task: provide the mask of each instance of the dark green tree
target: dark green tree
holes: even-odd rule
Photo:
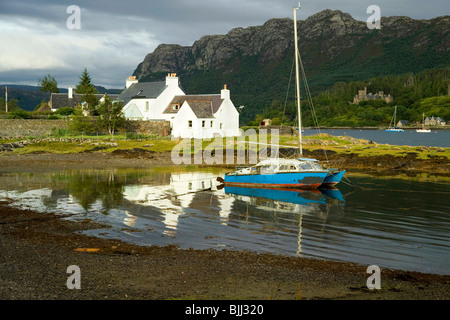
[[[59,93],[59,90],[57,86],[57,82],[54,77],[53,77],[49,74],[42,79],[38,79],[38,85],[40,86],[40,90],[44,92],[53,93]]]
[[[85,68],[80,77],[80,80],[78,84],[75,89],[75,92],[81,94],[87,95],[92,94],[96,94],[97,92],[96,88],[94,86],[91,81],[91,78],[87,70],[87,68]]]

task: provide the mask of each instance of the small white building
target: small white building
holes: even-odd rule
[[[165,120],[170,122],[173,137],[186,138],[195,138],[199,139],[206,138],[234,136],[239,136],[239,114],[230,98],[230,92],[225,86],[219,94],[186,95],[179,86],[178,79],[175,74],[170,74],[166,77],[166,81],[156,82],[146,82],[140,83],[134,77],[130,77],[127,81],[126,89],[119,95],[118,99],[124,102],[123,111],[126,118],[132,120]]]

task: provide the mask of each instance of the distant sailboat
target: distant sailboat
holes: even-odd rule
[[[298,123],[299,145],[299,159],[270,159],[264,160],[253,166],[238,169],[232,172],[226,173],[224,179],[220,177],[217,179],[226,186],[256,187],[261,188],[290,188],[313,189],[323,186],[332,186],[340,182],[345,172],[345,170],[323,168],[316,159],[303,158],[302,143],[302,131],[300,101],[299,72],[299,59],[297,35],[297,26],[296,11],[300,8],[293,8],[294,20],[295,61],[296,69],[296,80]]]
[[[395,128],[396,118],[397,106],[395,106],[394,114],[390,124],[389,128],[385,129],[386,132],[404,132],[404,130],[400,128],[396,127]]]
[[[431,131],[430,129],[426,128],[425,128],[424,124],[425,126],[424,117],[424,112],[423,115],[422,128],[420,129],[416,129],[416,132],[421,133],[430,133]]]

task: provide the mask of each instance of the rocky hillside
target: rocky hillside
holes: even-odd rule
[[[443,16],[428,20],[416,20],[406,17],[394,17],[382,18],[380,30],[369,30],[364,22],[355,20],[348,14],[340,11],[324,10],[298,23],[299,48],[309,81],[310,89],[314,92],[318,92],[329,87],[339,81],[362,80],[377,76],[413,72],[450,65],[450,16]],[[226,82],[232,93],[232,98],[236,105],[245,105],[241,119],[252,118],[257,109],[271,104],[274,99],[284,100],[293,64],[293,19],[271,19],[261,26],[233,29],[225,35],[208,35],[194,42],[192,46],[183,46],[172,44],[161,44],[140,63],[133,74],[141,81],[161,80],[167,72],[176,72],[180,77],[182,86],[187,93],[211,93],[218,92]]]

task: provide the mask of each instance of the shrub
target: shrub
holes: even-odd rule
[[[29,119],[31,118],[31,114],[28,112],[22,109],[16,109],[10,112],[9,111],[7,118],[10,119]]]

